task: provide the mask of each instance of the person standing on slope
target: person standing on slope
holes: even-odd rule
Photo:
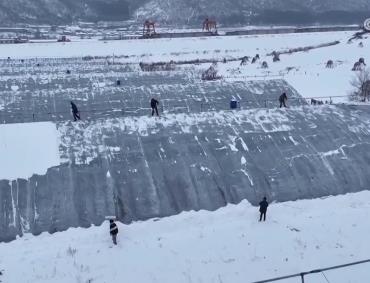
[[[264,222],[265,220],[266,222],[266,214],[268,206],[269,205],[266,199],[266,197],[264,197],[262,201],[259,203],[260,209],[259,207],[260,215],[260,219],[259,221],[261,222],[263,217]]]
[[[281,109],[283,105],[286,109],[287,105],[286,107],[286,102],[288,99],[288,98],[285,92],[279,97],[280,107]]]
[[[159,101],[154,98],[152,98],[150,103],[151,105],[152,113],[152,115],[153,117],[155,112],[158,117],[159,115],[158,110],[157,106],[158,108]]]
[[[118,228],[116,224],[113,219],[110,219],[110,234],[112,238],[113,244],[116,245],[117,245],[117,240]]]
[[[80,117],[79,111],[76,105],[77,104],[74,104],[71,100],[70,104],[71,103],[72,112],[74,120],[75,121],[77,121],[78,118],[78,120],[82,119]]]

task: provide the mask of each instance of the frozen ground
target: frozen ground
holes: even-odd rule
[[[71,229],[66,232],[50,235],[45,233],[37,237],[28,235],[8,244],[0,243],[0,270],[4,269],[4,275],[0,279],[7,283],[47,282],[52,283],[78,282],[83,283],[138,282],[142,283],[157,282],[165,283],[179,282],[204,282],[243,283],[365,259],[369,257],[370,245],[368,239],[370,228],[368,221],[360,221],[370,218],[370,192],[359,193],[322,199],[272,204],[269,209],[267,223],[258,223],[258,210],[246,202],[236,205],[230,205],[215,212],[187,212],[176,216],[119,226],[118,247],[112,247],[108,232],[108,223],[100,227],[94,227],[87,229]],[[369,264],[324,273],[329,282],[342,283],[365,283],[370,276]],[[306,282],[322,283],[327,282],[322,274],[306,277]],[[299,282],[298,278],[281,282]]]
[[[60,164],[59,155],[59,142],[57,138],[57,132],[55,124],[48,122],[42,123],[10,124],[0,125],[0,179],[7,179],[12,180],[18,178],[28,178],[35,174],[45,174],[48,168],[55,166]]]

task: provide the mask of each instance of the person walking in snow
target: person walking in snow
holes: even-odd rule
[[[117,245],[117,240],[118,228],[116,224],[113,219],[110,219],[110,234],[112,238],[113,244],[116,245]]]
[[[286,109],[287,105],[286,107],[286,102],[288,99],[288,98],[285,92],[279,97],[280,107],[281,109],[283,105]]]
[[[263,220],[266,221],[266,214],[268,206],[269,205],[266,199],[266,197],[264,197],[262,201],[259,204],[260,219],[259,221],[261,222],[263,217]]]
[[[151,105],[152,113],[152,115],[153,117],[155,112],[157,116],[159,116],[158,109],[158,107],[159,101],[154,98],[152,98],[150,103]]]
[[[78,120],[82,119],[80,117],[79,111],[76,105],[77,104],[74,104],[71,100],[70,104],[71,102],[71,106],[73,115],[74,121],[77,121],[78,118]]]

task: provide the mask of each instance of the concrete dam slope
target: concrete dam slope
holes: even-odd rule
[[[106,215],[117,215],[118,219],[127,223],[132,221],[172,215],[188,210],[214,210],[230,203],[237,203],[245,199],[256,205],[263,196],[275,201],[284,201],[333,195],[369,189],[370,177],[368,170],[370,159],[370,108],[366,106],[318,106],[297,105],[289,109],[263,108],[235,111],[211,111],[199,113],[174,113],[158,118],[133,116],[77,122],[57,122],[61,142],[60,149],[63,164],[49,169],[45,176],[35,175],[28,180],[0,181],[0,241],[9,241],[26,232],[38,234],[44,231],[55,232],[78,226],[101,225]]]
[[[34,175],[27,180],[0,180],[0,241],[10,241],[25,233],[57,232],[73,227],[85,227],[102,224],[106,215],[115,215],[124,223],[172,215],[188,210],[215,210],[229,203],[237,203],[245,199],[256,205],[263,196],[276,201],[282,201],[325,196],[369,189],[370,177],[367,171],[370,159],[369,116],[370,108],[363,106],[308,106],[305,100],[285,80],[265,80],[245,82],[201,82],[201,69],[176,70],[167,72],[141,72],[137,65],[112,64],[105,58],[52,59],[0,60],[0,123],[11,123],[42,121],[53,121],[57,128],[61,164],[48,170],[45,175]],[[150,100],[153,96],[159,98],[161,118],[150,118]],[[78,104],[83,119],[77,123],[71,122],[70,99]],[[289,109],[278,109],[278,98],[283,91],[289,96]],[[233,112],[229,110],[231,98],[240,101],[239,108]]]
[[[18,63],[12,64],[0,61],[0,70],[2,74],[0,78],[0,106],[0,123],[18,123],[40,121],[62,121],[71,119],[70,103],[71,99],[77,104],[84,120],[90,119],[147,115],[150,110],[150,98],[155,97],[160,99],[160,112],[172,113],[185,112],[192,113],[197,112],[229,109],[230,100],[233,98],[239,100],[241,109],[247,109],[259,107],[275,107],[282,92],[286,91],[290,98],[300,98],[299,94],[284,81],[280,80],[253,82],[236,82],[232,83],[223,81],[209,82],[200,81],[201,74],[199,71],[145,72],[138,71],[138,66],[126,65],[119,65],[107,66],[104,60],[95,60],[93,64],[89,65],[90,61],[61,59],[55,60],[46,60],[39,63],[28,61],[22,65]],[[305,101],[299,100],[291,100],[290,105],[301,105]],[[65,74],[66,70],[70,70],[71,74]],[[119,80],[121,85],[116,85]]]

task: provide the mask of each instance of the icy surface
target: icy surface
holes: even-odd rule
[[[244,283],[367,259],[370,249],[368,237],[370,230],[368,222],[360,219],[370,219],[370,192],[362,192],[323,199],[289,202],[270,205],[265,223],[258,223],[258,210],[245,201],[238,205],[230,205],[215,212],[187,212],[176,216],[125,225],[119,224],[118,246],[112,246],[107,222],[100,227],[94,227],[87,229],[70,229],[66,232],[53,234],[44,233],[37,237],[29,235],[8,244],[0,243],[0,265],[4,275],[0,278],[7,283],[32,282],[42,283],[89,282],[100,283],[109,282],[172,283],[205,282]],[[329,282],[342,283],[365,283],[370,276],[369,263],[362,265],[324,272]],[[320,273],[305,277],[305,282],[326,283],[324,276]],[[296,283],[300,278],[282,281]]]
[[[0,125],[0,180],[4,179],[13,180],[19,178],[28,178],[35,174],[46,174],[48,168],[55,166],[60,165],[59,152],[59,144],[57,132],[55,124],[48,122],[42,122],[44,123],[22,124]]]

